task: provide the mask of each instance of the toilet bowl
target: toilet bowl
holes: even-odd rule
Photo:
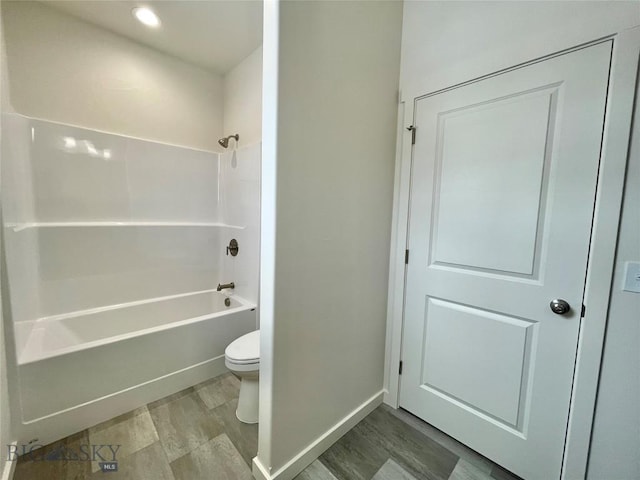
[[[241,380],[240,391],[236,413],[237,418],[242,422],[251,424],[258,423],[259,373],[260,360],[259,349],[260,337],[258,329],[240,337],[227,346],[225,350],[225,364],[227,368]]]

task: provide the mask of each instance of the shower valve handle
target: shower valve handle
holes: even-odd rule
[[[229,244],[226,248],[226,255],[236,256],[238,254],[239,248],[238,243],[236,239],[232,239]]]

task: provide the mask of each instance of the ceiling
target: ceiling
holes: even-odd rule
[[[244,59],[262,43],[262,0],[159,0],[137,1],[115,0],[45,0],[43,3],[138,42],[220,74],[226,73]],[[147,6],[154,10],[162,22],[160,28],[149,28],[138,22],[132,15],[132,9],[138,6]]]

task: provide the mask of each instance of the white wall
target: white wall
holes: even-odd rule
[[[623,291],[625,261],[640,261],[640,89],[637,88],[635,118],[627,174],[613,285],[594,426],[588,472],[588,479],[593,480],[605,479],[628,480],[640,478],[640,350],[637,345],[640,340],[640,294]]]
[[[24,1],[2,1],[12,105],[19,114],[130,136],[201,149],[218,150],[217,141],[222,135],[223,118],[222,81],[221,77],[62,13],[38,2]]]
[[[262,68],[263,64],[262,57],[263,50],[261,46],[224,76],[224,136],[239,133],[240,137],[240,145],[248,145],[258,142],[262,139]]]
[[[407,102],[412,93],[426,93],[614,33],[640,24],[640,3],[636,2],[405,2],[403,30],[401,88]],[[640,445],[640,411],[637,406],[640,395],[640,366],[637,343],[640,336],[638,318],[640,310],[639,295],[620,291],[622,263],[627,260],[640,260],[638,224],[638,210],[640,190],[638,152],[640,148],[640,130],[636,115],[634,134],[635,157],[630,164],[624,201],[625,207],[620,234],[614,288],[611,304],[589,464],[589,478],[595,480],[604,479],[629,480],[640,475],[639,457]]]
[[[401,89],[413,88],[416,83],[426,88],[425,92],[452,85],[451,81],[464,81],[608,35],[636,25],[640,22],[640,2],[630,1],[460,1],[405,1],[402,46]]]
[[[265,75],[263,185],[261,325],[261,418],[258,462],[274,473],[367,400],[382,393],[387,281],[394,163],[402,6],[400,2],[306,2],[283,2],[265,9]],[[275,145],[267,134],[275,126],[278,133]],[[275,208],[270,197],[274,193],[277,197]]]

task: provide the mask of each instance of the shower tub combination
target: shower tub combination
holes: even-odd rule
[[[2,188],[5,261],[3,285],[7,287],[7,371],[14,395],[10,396],[14,434],[19,444],[46,444],[226,372],[224,350],[233,340],[258,328],[255,307],[258,297],[259,243],[260,143],[238,147],[222,153],[191,149],[6,113],[2,114]],[[240,246],[239,256],[226,255],[225,248],[234,238]],[[216,284],[234,281],[234,291],[215,292]]]
[[[35,441],[45,444],[60,437],[86,428],[88,424],[99,422],[221,374],[227,370],[224,364],[224,350],[233,340],[257,327],[255,305],[233,295],[228,296],[214,291],[199,292],[134,302],[71,314],[60,315],[17,324],[15,333],[19,351],[18,361],[22,414],[21,442]],[[224,305],[228,297],[230,306]]]

